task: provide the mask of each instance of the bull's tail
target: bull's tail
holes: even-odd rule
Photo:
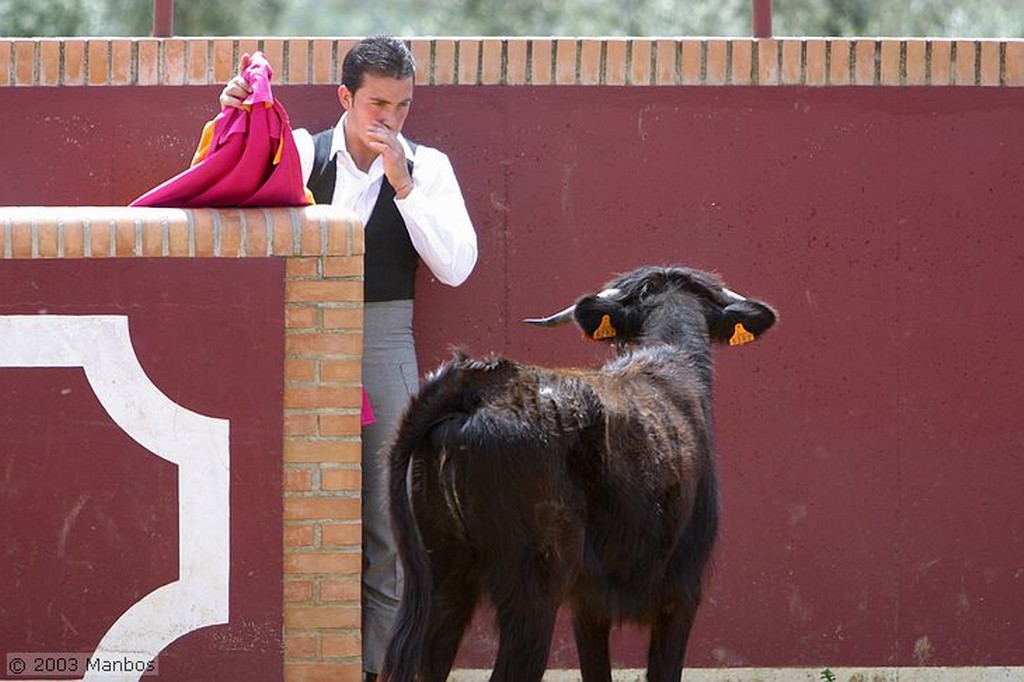
[[[382,682],[415,682],[420,670],[431,606],[433,583],[431,562],[413,512],[408,484],[411,464],[417,453],[431,447],[431,430],[445,420],[465,414],[469,408],[466,402],[469,398],[463,389],[464,371],[471,362],[459,353],[454,361],[446,364],[426,383],[412,400],[401,422],[389,455],[389,492],[391,521],[405,574],[403,597],[383,663]]]

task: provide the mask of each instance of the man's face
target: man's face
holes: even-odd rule
[[[382,128],[394,135],[401,131],[409,111],[413,94],[413,77],[398,79],[390,77],[364,73],[362,84],[354,93],[343,85],[338,90],[340,102],[348,113],[346,128],[347,136],[354,136],[356,141],[367,147],[373,138],[370,133],[376,132],[379,136]]]

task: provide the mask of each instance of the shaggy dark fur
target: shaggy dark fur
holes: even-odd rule
[[[390,505],[406,576],[404,598],[381,678],[394,682],[445,681],[464,631],[480,599],[486,595],[495,606],[500,639],[492,681],[533,682],[543,677],[558,606],[570,603],[582,675],[585,682],[611,680],[607,638],[614,622],[631,621],[650,627],[648,681],[679,681],[688,638],[701,597],[703,573],[712,553],[718,522],[712,415],[712,341],[728,342],[741,328],[757,337],[775,322],[775,312],[766,304],[736,296],[710,274],[684,268],[642,267],[607,284],[616,292],[581,297],[573,310],[574,320],[588,336],[613,327],[619,356],[600,369],[555,370],[519,364],[503,358],[472,359],[460,353],[428,379],[407,410],[390,453]]]

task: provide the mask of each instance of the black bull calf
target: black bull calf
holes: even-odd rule
[[[754,339],[773,325],[777,316],[767,304],[737,296],[712,275],[693,269],[645,267],[611,281],[602,293],[585,296],[560,314],[531,322],[550,326],[574,320],[589,338],[616,343],[619,356],[600,369],[555,370],[523,365],[501,358],[474,360],[459,354],[428,379],[407,410],[390,453],[390,505],[406,578],[404,597],[381,677],[392,682],[445,681],[464,631],[484,594],[494,603],[499,630],[499,645],[492,681],[531,682],[543,677],[557,612],[562,602],[570,604],[582,677],[586,682],[611,679],[608,640],[612,624],[629,620],[651,628],[647,680],[678,682],[718,524],[712,409],[712,341],[737,345]]]

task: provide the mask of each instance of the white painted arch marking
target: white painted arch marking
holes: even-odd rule
[[[152,660],[175,639],[205,626],[229,622],[229,502],[230,458],[228,421],[197,414],[171,401],[146,376],[132,346],[127,315],[0,315],[0,367],[82,367],[89,384],[111,419],[141,446],[178,467],[179,518],[179,579],[151,591],[118,617],[99,642],[93,655],[106,657],[129,656],[138,660]],[[139,680],[140,673],[100,674],[103,680]],[[85,681],[98,676],[86,673]]]

